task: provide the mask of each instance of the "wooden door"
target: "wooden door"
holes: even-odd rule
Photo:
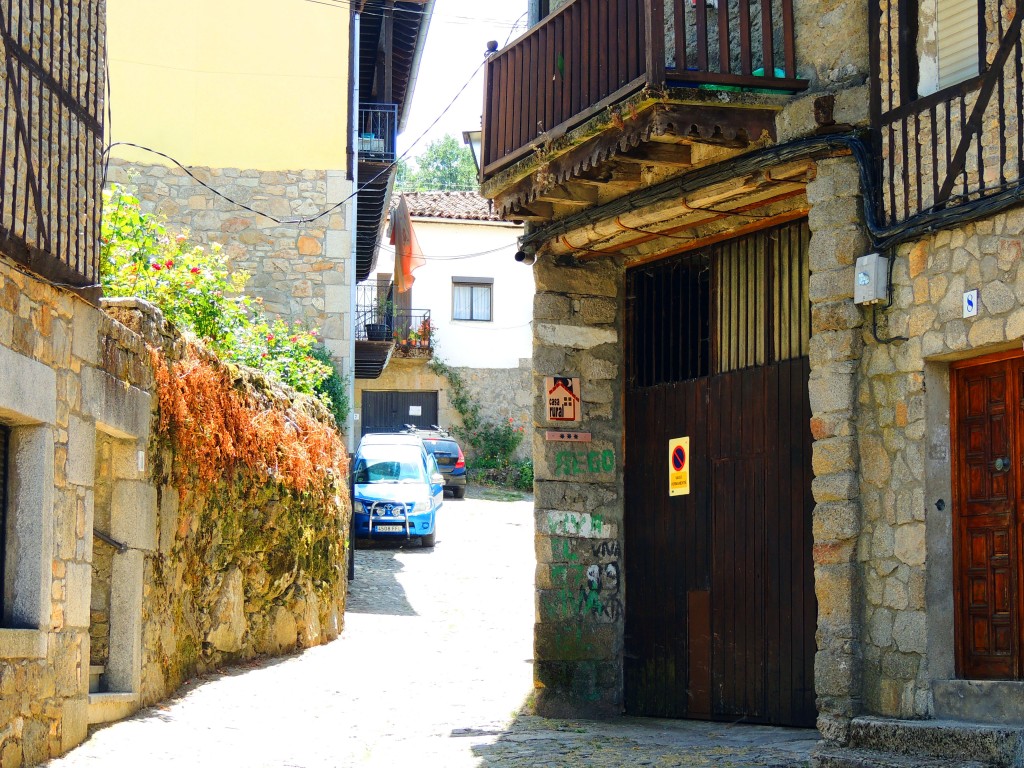
[[[1022,451],[1024,357],[1018,352],[955,364],[952,373],[954,498],[953,502],[957,671],[960,677],[978,679],[1020,679],[1022,675],[1021,547]]]
[[[626,413],[625,539],[626,607],[625,688],[627,713],[639,715],[813,726],[816,715],[813,676],[816,618],[812,554],[811,436],[810,432],[806,223],[798,222],[660,264],[632,270],[628,275],[630,360]],[[669,439],[690,437],[690,495],[668,496]]]

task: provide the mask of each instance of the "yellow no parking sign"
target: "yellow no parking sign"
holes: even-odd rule
[[[669,440],[669,496],[688,495],[690,492],[690,474],[689,470],[690,460],[690,437],[684,437]]]

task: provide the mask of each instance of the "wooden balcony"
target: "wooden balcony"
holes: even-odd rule
[[[487,60],[482,153],[482,177],[487,195],[493,198],[520,176],[513,167],[533,155],[566,150],[566,138],[572,131],[588,134],[574,143],[592,142],[607,127],[598,116],[611,114],[611,126],[631,135],[606,137],[606,147],[571,162],[586,169],[618,152],[635,160],[686,167],[690,162],[687,152],[635,151],[636,146],[655,137],[680,146],[696,142],[738,146],[759,138],[764,130],[774,136],[773,114],[781,106],[777,97],[805,89],[808,82],[797,77],[791,0],[575,0]],[[657,103],[663,108],[656,118],[650,107]],[[673,100],[672,89],[688,95]],[[555,182],[567,181],[568,175],[561,172]],[[672,105],[685,102],[685,109],[672,110]]]
[[[47,279],[66,285],[90,300],[99,300],[102,150],[103,146],[103,84],[102,51],[103,3],[99,0],[83,0],[75,4],[74,16],[59,0],[34,0],[30,2],[5,2],[0,13],[0,56],[3,60],[5,99],[0,105],[4,128],[0,151],[0,251]]]
[[[990,6],[982,0],[965,0],[964,6],[976,9],[978,30],[977,75],[927,94],[919,93],[916,18],[902,10],[899,16],[883,12],[886,4],[873,0],[869,5],[872,72],[871,83],[871,123],[876,177],[880,184],[876,215],[881,226],[894,233],[917,226],[936,226],[935,222],[950,222],[950,214],[964,216],[991,214],[1008,205],[1019,204],[1024,174],[1024,75],[1022,30],[1024,3],[1004,3],[1005,13],[993,16]]]

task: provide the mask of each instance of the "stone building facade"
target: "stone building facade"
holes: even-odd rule
[[[503,164],[486,153],[483,192],[507,218],[533,222],[521,246],[536,263],[534,406],[537,518],[536,684],[540,711],[555,713],[627,713],[817,725],[824,739],[817,765],[882,765],[911,757],[1007,766],[1020,757],[1022,677],[1016,655],[1022,595],[1014,585],[1022,553],[1013,524],[985,516],[1020,488],[1016,395],[1024,317],[1020,261],[1024,223],[1019,194],[1020,8],[1012,3],[978,2],[978,74],[933,94],[927,91],[925,58],[935,55],[935,4],[899,16],[896,2],[792,4],[796,73],[806,81],[789,94],[716,90],[723,73],[713,71],[704,85],[679,84],[679,72],[573,124],[545,133],[522,159]],[[542,386],[549,375],[579,377],[586,446],[554,441]],[[789,657],[772,649],[780,617],[771,607],[772,590],[792,568],[803,568],[808,626],[787,638],[802,648]],[[863,276],[856,260],[874,251],[889,259],[879,303],[854,301]],[[759,142],[731,129],[760,107],[772,110]],[[757,443],[756,431],[793,409],[777,443]],[[776,276],[800,259],[806,282],[785,294]],[[790,461],[785,488],[765,483],[780,451]],[[671,495],[669,485],[689,460],[687,496]],[[677,465],[670,437],[689,439]],[[776,540],[777,520],[802,520]],[[575,0],[561,14],[586,13],[586,0]],[[718,155],[702,161],[701,142],[713,144]],[[789,342],[770,334],[792,322]],[[719,111],[729,104],[744,107],[742,118]],[[689,67],[687,77],[699,82],[704,64]],[[793,699],[773,699],[791,680]],[[714,561],[700,572],[705,541]],[[719,660],[747,670],[731,677]],[[763,339],[753,317],[768,318]],[[492,80],[501,76],[500,59],[492,60]],[[746,300],[748,284],[764,304]]]

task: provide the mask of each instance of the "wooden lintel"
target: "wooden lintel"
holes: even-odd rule
[[[628,153],[620,153],[616,158],[624,162],[678,168],[688,168],[692,167],[691,154],[691,146],[687,144],[671,144],[650,142],[642,144]]]
[[[690,252],[761,230],[807,217],[810,208],[802,207],[765,219],[761,219],[709,236],[688,241],[683,245],[676,246],[664,251],[646,255],[638,259],[629,261],[629,267],[637,266],[683,253]]]
[[[536,199],[545,202],[576,207],[585,207],[599,203],[598,190],[591,186],[570,182],[558,185],[547,191],[538,195]]]
[[[551,203],[538,200],[532,202],[527,206],[522,206],[512,213],[511,217],[517,220],[528,221],[549,221],[553,219],[555,214],[554,207]]]

